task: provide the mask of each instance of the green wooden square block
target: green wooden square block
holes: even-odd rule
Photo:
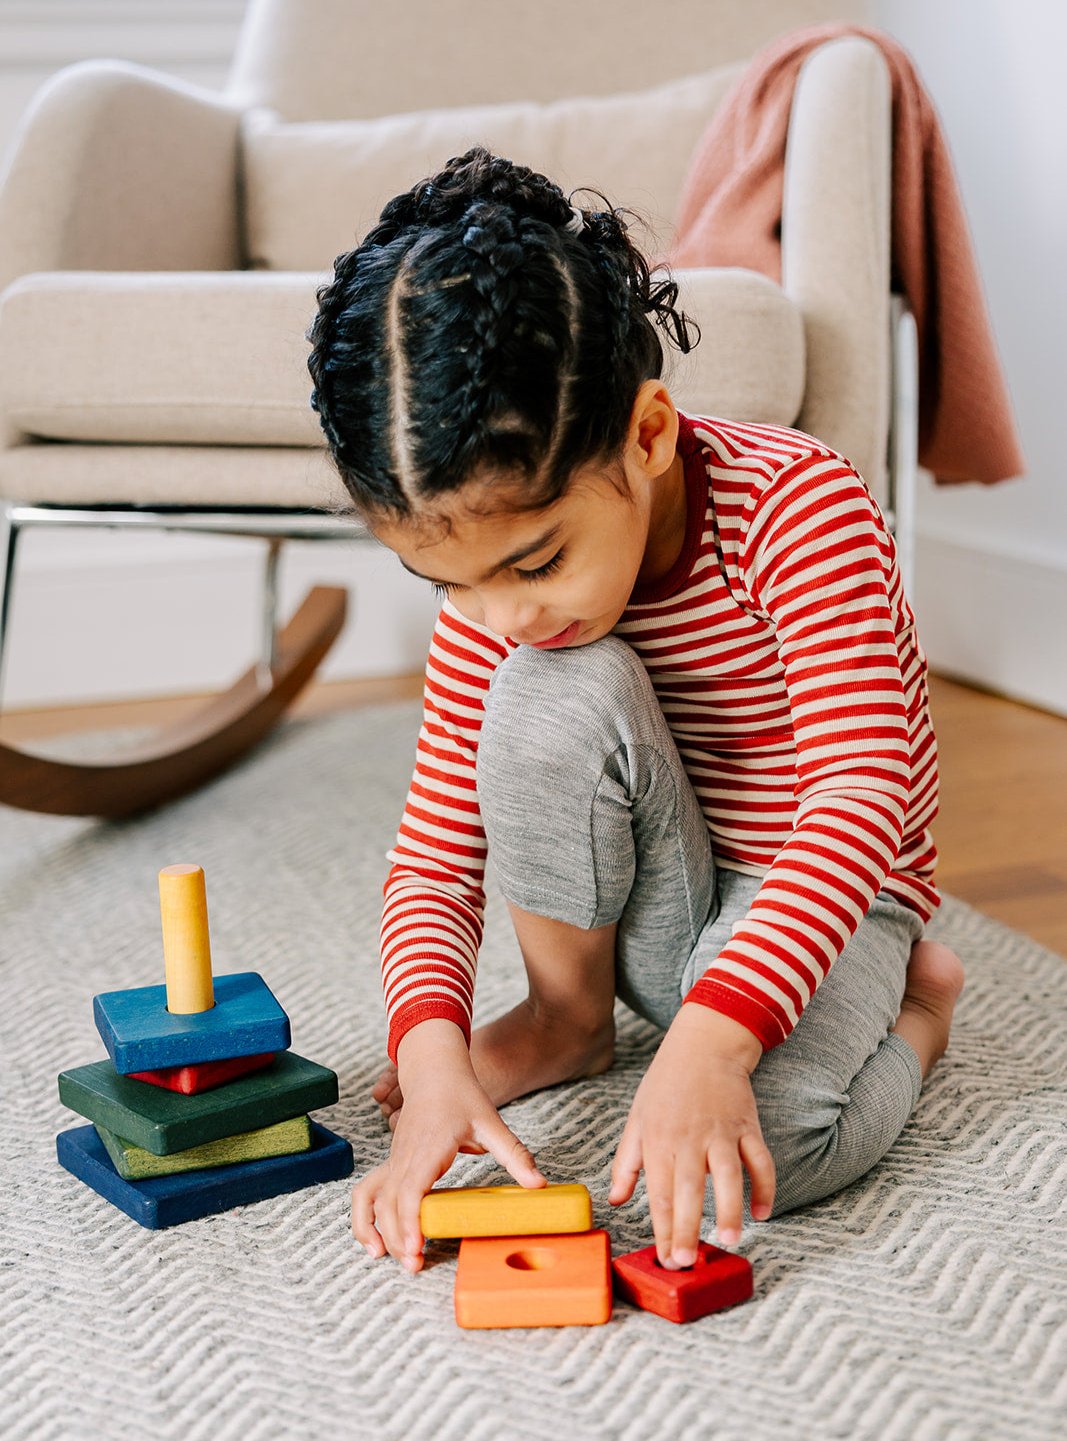
[[[311,1149],[310,1119],[305,1115],[261,1128],[223,1138],[164,1156],[157,1156],[98,1124],[96,1128],[119,1175],[128,1180],[138,1180],[296,1153]]]
[[[229,1136],[268,1126],[334,1103],[338,1098],[337,1075],[331,1070],[289,1051],[279,1054],[268,1068],[191,1097],[117,1074],[110,1061],[104,1060],[63,1072],[58,1079],[60,1101],[76,1113],[156,1155],[168,1155]]]

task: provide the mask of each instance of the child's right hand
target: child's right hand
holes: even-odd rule
[[[375,1258],[390,1253],[413,1273],[422,1267],[423,1238],[418,1214],[422,1198],[449,1168],[459,1151],[488,1152],[520,1184],[533,1188],[547,1184],[527,1147],[510,1131],[476,1078],[463,1032],[451,1021],[427,1019],[407,1032],[398,1046],[397,1060],[403,1098],[388,1160],[368,1174],[353,1188],[352,1229],[355,1236]]]

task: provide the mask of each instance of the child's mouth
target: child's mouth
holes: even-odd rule
[[[573,641],[579,632],[581,625],[581,621],[574,621],[567,628],[556,635],[545,640],[528,643],[538,648],[554,648],[564,646]]]

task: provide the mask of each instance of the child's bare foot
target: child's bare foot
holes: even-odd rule
[[[899,1017],[892,1029],[910,1044],[917,1053],[923,1078],[947,1049],[953,1010],[964,985],[964,969],[960,958],[944,944],[923,940],[913,946],[907,969],[905,989]]]
[[[601,1026],[585,1026],[537,1011],[528,999],[497,1019],[476,1029],[472,1034],[471,1057],[476,1076],[497,1108],[529,1092],[560,1083],[608,1071],[614,1060],[614,1020],[610,1015]],[[385,1067],[370,1093],[393,1128],[403,1102],[396,1067],[390,1063]]]

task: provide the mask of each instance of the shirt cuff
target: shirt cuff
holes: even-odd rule
[[[471,1038],[471,1020],[467,1013],[459,1006],[436,1000],[419,1003],[415,1003],[399,1012],[390,1024],[387,1051],[390,1060],[397,1065],[397,1050],[400,1042],[410,1029],[421,1022],[430,1019],[443,1019],[452,1021],[460,1027],[469,1047]]]
[[[766,1052],[783,1042],[789,1033],[784,1030],[778,1018],[756,1001],[734,989],[712,980],[702,978],[697,980],[684,998],[683,1003],[696,1003],[727,1016],[743,1025],[755,1035]]]

